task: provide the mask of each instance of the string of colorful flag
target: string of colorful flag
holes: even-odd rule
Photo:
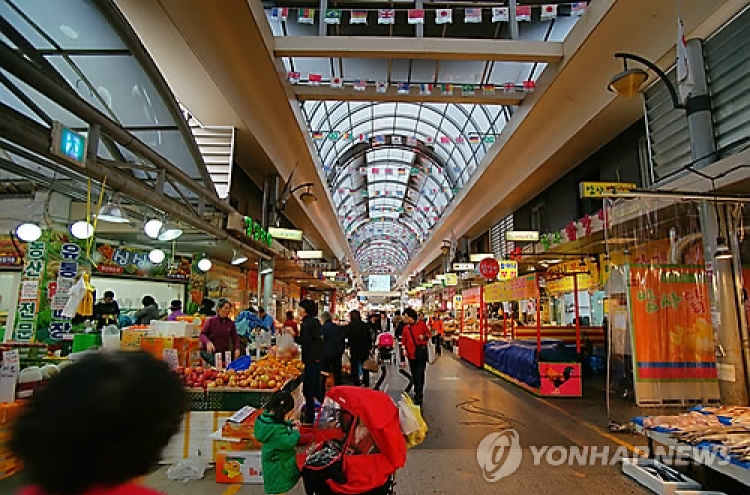
[[[411,147],[418,147],[420,140],[412,136],[407,137],[401,136],[371,135],[367,133],[354,134],[349,132],[333,131],[326,132],[322,131],[312,131],[312,138],[317,141],[325,140],[334,141],[350,141],[360,143],[365,143],[370,142],[374,145],[384,145],[390,143],[392,145],[405,145]],[[453,137],[444,135],[437,137],[424,137],[423,142],[426,144],[432,144],[436,143],[445,144],[493,144],[496,139],[496,135],[489,135],[471,134],[466,137],[460,135]]]
[[[443,96],[452,96],[459,89],[462,96],[475,96],[480,90],[484,96],[491,96],[496,94],[498,88],[505,93],[512,93],[517,91],[530,92],[535,91],[535,81],[528,80],[518,85],[509,81],[499,86],[493,84],[487,85],[446,83],[442,84],[431,84],[427,83],[413,84],[403,82],[395,84],[396,88],[396,93],[406,95],[412,93],[412,87],[418,88],[420,95],[431,95],[433,91],[440,90]],[[355,91],[365,91],[370,86],[375,87],[377,93],[387,93],[389,85],[388,81],[376,81],[372,84],[367,79],[353,79],[350,84],[341,77],[336,76],[329,79],[330,88],[341,89],[346,85],[351,85]],[[308,73],[306,81],[309,86],[320,86],[323,82],[323,75],[319,73]],[[303,82],[300,71],[290,71],[287,78],[291,84],[299,84]]]
[[[407,22],[412,25],[425,24],[427,12],[434,12],[434,24],[439,25],[452,24],[454,21],[453,10],[464,11],[463,22],[467,24],[483,23],[485,9],[492,14],[488,17],[492,23],[509,22],[511,14],[510,7],[470,7],[455,9],[451,8],[419,9],[325,9],[323,16],[324,23],[334,25],[341,24],[344,12],[349,12],[349,25],[368,25],[368,13],[377,11],[377,23],[381,25],[396,25],[396,13],[400,11],[406,11]],[[563,14],[566,9],[558,10],[560,6],[569,7],[568,16],[582,16],[588,8],[588,2],[573,2],[568,4],[540,4],[540,21],[551,21]],[[302,24],[315,24],[316,9],[310,8],[298,8],[297,13],[297,23]],[[515,9],[515,16],[518,22],[532,22],[532,5],[518,5]],[[271,19],[278,21],[287,21],[291,8],[276,7],[271,9]]]

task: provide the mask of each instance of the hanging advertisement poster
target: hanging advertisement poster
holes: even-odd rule
[[[716,380],[717,376],[714,341],[707,290],[705,271],[700,267],[681,265],[632,265],[629,270],[629,304],[633,342],[635,366],[635,377],[637,381],[693,381]]]
[[[176,255],[173,262],[168,261],[158,264],[153,264],[148,257],[148,251],[121,246],[114,246],[107,244],[99,244],[92,255],[95,271],[104,274],[145,277],[157,279],[166,279],[189,282],[191,278],[192,268],[192,258]]]
[[[21,242],[14,242],[14,239],[9,235],[0,235],[0,267],[5,268],[11,267],[12,268],[19,267],[22,265],[24,254],[25,244]]]

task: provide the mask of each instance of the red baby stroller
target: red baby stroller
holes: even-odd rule
[[[306,493],[310,495],[391,495],[395,493],[395,471],[406,464],[406,443],[400,427],[398,409],[389,396],[381,392],[364,388],[348,386],[338,386],[329,390],[313,431],[313,444],[307,452],[298,456]]]

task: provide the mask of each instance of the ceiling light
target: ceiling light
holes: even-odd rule
[[[19,239],[24,242],[35,242],[40,238],[42,234],[42,230],[40,226],[36,224],[32,223],[24,223],[17,226],[15,233],[18,238]]]
[[[173,241],[182,236],[184,231],[175,224],[171,223],[172,224],[166,224],[161,230],[158,236],[158,240],[165,242]]]
[[[305,206],[309,206],[313,203],[317,201],[317,197],[312,193],[311,193],[307,191],[300,194],[299,198],[303,203]]]
[[[158,238],[161,232],[163,226],[163,222],[158,219],[150,219],[145,223],[144,228],[144,232],[149,238],[156,239]]]
[[[77,221],[70,226],[70,232],[75,238],[83,240],[88,239],[94,234],[94,228],[89,222],[85,221]]]
[[[273,268],[269,268],[271,267],[267,268],[266,268],[260,271],[260,275],[264,275],[269,274],[273,272]]]
[[[121,206],[119,197],[116,193],[106,204],[101,207],[97,215],[98,220],[111,223],[129,223],[130,221],[125,211]]]
[[[211,260],[207,258],[204,253],[202,260],[200,259],[197,264],[198,269],[204,272],[210,271],[213,265]]]
[[[239,265],[247,261],[248,257],[241,253],[238,253],[235,249],[231,263],[233,265]]]
[[[722,237],[718,237],[716,241],[717,243],[717,248],[714,256],[716,260],[717,259],[732,259],[732,254],[726,244],[726,240]]]
[[[160,249],[153,249],[153,250],[149,252],[148,257],[150,261],[154,264],[161,264],[164,260],[166,256],[164,252]]]
[[[648,78],[648,73],[642,69],[638,68],[628,69],[615,75],[608,86],[609,90],[621,96],[628,98],[632,98],[641,92],[641,88]]]

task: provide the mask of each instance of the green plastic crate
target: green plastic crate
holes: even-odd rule
[[[96,334],[75,334],[73,340],[73,346],[72,351],[73,353],[80,352],[87,350],[93,347],[101,346],[102,344],[101,336]]]

